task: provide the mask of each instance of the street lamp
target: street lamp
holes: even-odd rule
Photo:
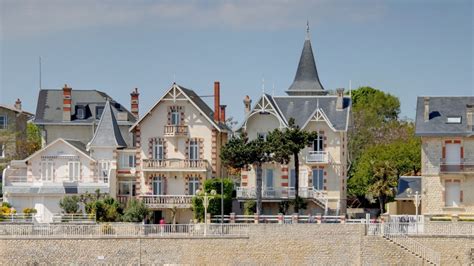
[[[204,234],[206,237],[207,233],[207,222],[208,224],[207,217],[207,209],[209,204],[209,200],[214,198],[216,194],[217,194],[215,190],[211,190],[210,194],[206,193],[208,192],[203,192],[197,189],[196,194],[197,195],[203,198],[204,214],[205,215],[204,220],[205,221]]]
[[[407,196],[414,199],[413,200],[413,201],[415,205],[416,217],[416,223],[415,225],[417,235],[418,233],[418,207],[420,204],[421,200],[421,196],[419,193],[419,191],[415,191],[415,194],[413,194],[413,190],[410,188],[409,187],[406,191]]]

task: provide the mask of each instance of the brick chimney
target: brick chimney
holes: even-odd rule
[[[22,103],[20,99],[18,98],[15,103],[14,107],[19,110],[23,109],[22,108]]]
[[[139,95],[138,88],[136,88],[130,93],[131,99],[131,112],[135,117],[137,120],[139,117]]]
[[[251,107],[251,103],[252,101],[248,95],[246,95],[243,101],[244,105],[245,116],[246,114],[246,117],[249,112],[250,114]]]
[[[429,107],[430,99],[429,97],[424,97],[424,121],[427,122],[429,121],[429,117],[430,111]]]
[[[69,85],[65,84],[62,90],[63,90],[63,121],[71,121],[71,104],[72,98],[71,96],[72,92],[72,88],[71,88],[67,86]]]
[[[336,101],[336,110],[343,110],[344,108],[344,88],[340,88],[336,89],[337,100]]]
[[[474,122],[474,104],[467,104],[466,107],[466,118],[467,126],[469,131],[474,131],[474,126],[473,128]]]
[[[220,122],[225,123],[226,119],[226,105],[220,105]]]
[[[214,121],[219,122],[220,118],[220,85],[219,81],[215,81],[214,84]]]

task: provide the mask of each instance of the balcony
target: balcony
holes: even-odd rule
[[[167,137],[180,137],[178,136],[184,137],[188,135],[188,126],[186,125],[165,125],[164,128],[164,136]]]
[[[262,188],[262,199],[267,200],[295,199],[295,190],[292,186],[287,188]],[[298,191],[301,198],[311,199],[315,199],[319,200],[324,201],[327,197],[326,191],[318,190],[311,187],[300,187]],[[256,199],[256,188],[241,188],[243,187],[237,189],[237,199]]]
[[[146,171],[190,171],[192,172],[201,171],[205,172],[209,168],[209,164],[207,160],[200,160],[178,159],[155,160],[151,159],[143,159],[143,170]]]
[[[440,174],[474,174],[474,162],[468,162],[464,161],[456,164],[451,163],[441,162],[440,165],[439,170]]]
[[[4,177],[3,193],[7,193],[5,192],[16,194],[20,193],[33,194],[81,194],[87,192],[92,193],[98,189],[103,193],[109,193],[109,184],[105,182],[97,177],[89,177],[85,180],[71,181],[67,178],[63,178],[55,177],[48,181],[44,180],[37,176],[33,176],[32,181],[28,181],[26,174],[22,176],[8,175]]]
[[[192,204],[192,195],[144,195],[140,197],[147,207],[152,209],[163,208],[174,208],[172,207],[181,208],[190,208]]]
[[[308,151],[306,157],[306,163],[311,164],[328,164],[329,162],[329,156],[327,151]]]

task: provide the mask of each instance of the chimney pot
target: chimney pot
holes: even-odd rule
[[[248,95],[246,95],[243,101],[244,105],[245,116],[246,115],[249,113],[250,113],[251,107],[251,103],[252,101]]]
[[[14,106],[15,106],[16,109],[21,110],[22,108],[22,103],[20,99],[18,97],[17,99]]]
[[[220,122],[225,123],[226,119],[226,105],[220,105]]]
[[[217,122],[219,122],[220,118],[220,83],[219,81],[215,81],[214,84],[214,120]]]
[[[71,88],[67,86],[69,85],[65,84],[62,90],[63,90],[63,121],[71,121],[71,113],[72,95],[72,88]]]
[[[467,124],[468,130],[473,131],[474,129],[473,124],[474,126],[474,104],[467,104],[466,107],[466,114]]]

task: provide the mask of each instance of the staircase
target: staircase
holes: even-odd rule
[[[324,209],[324,215],[328,215],[328,200],[326,194],[322,191],[317,190],[313,190],[312,193],[312,198],[311,196],[312,201],[323,209]]]
[[[401,233],[396,231],[391,231],[390,224],[383,225],[384,229],[380,235],[389,242],[397,245],[408,252],[421,259],[429,265],[440,265],[440,253],[432,249],[427,247],[415,240],[409,237],[405,233]],[[471,249],[471,253],[474,249]]]

